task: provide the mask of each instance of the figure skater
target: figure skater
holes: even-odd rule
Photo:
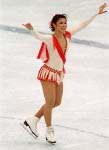
[[[43,60],[44,64],[40,69],[38,73],[37,79],[40,80],[42,86],[43,92],[45,99],[45,103],[34,116],[27,118],[23,123],[23,127],[34,136],[38,138],[39,134],[37,130],[37,124],[43,115],[45,120],[46,126],[46,131],[45,136],[46,140],[50,142],[51,143],[56,143],[56,138],[54,133],[54,129],[52,123],[52,109],[60,105],[62,100],[63,90],[63,80],[65,72],[64,63],[65,65],[66,59],[66,55],[68,50],[69,40],[70,42],[72,36],[87,26],[95,17],[104,13],[108,11],[104,11],[104,9],[107,5],[105,2],[104,4],[100,6],[98,13],[92,16],[87,20],[84,21],[77,26],[76,27],[72,27],[70,30],[66,31],[67,27],[67,16],[64,14],[56,14],[52,19],[50,23],[50,28],[54,33],[50,35],[45,35],[41,34],[37,31],[34,30],[32,25],[29,23],[25,24],[21,24],[24,26],[28,29],[29,29],[35,38],[43,42],[42,43],[42,44],[39,52],[37,58]]]

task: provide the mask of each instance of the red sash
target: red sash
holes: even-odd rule
[[[71,33],[67,31],[65,31],[65,35],[71,40]]]
[[[66,60],[65,56],[61,47],[61,46],[55,36],[53,36],[53,40],[54,46],[55,46],[57,50],[59,55],[65,65]]]
[[[49,55],[48,51],[47,46],[43,41],[42,44],[38,54],[37,59],[41,59],[45,64],[49,59]]]
[[[47,46],[43,41],[42,44],[38,54],[37,59],[41,59],[45,64],[49,59],[49,52],[48,51]],[[63,62],[64,64],[66,61],[66,59],[62,49],[58,41],[55,36],[51,36],[53,37],[53,42],[54,50],[56,48],[59,54],[59,55]],[[70,40],[71,38],[71,33],[67,31],[65,31],[65,36],[69,38]]]

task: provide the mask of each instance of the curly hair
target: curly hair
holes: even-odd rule
[[[50,26],[48,27],[52,30],[50,31],[55,31],[55,27],[53,26],[53,22],[55,25],[57,21],[61,18],[65,18],[67,21],[67,15],[65,14],[55,14],[57,15],[53,16],[52,20],[50,22]]]

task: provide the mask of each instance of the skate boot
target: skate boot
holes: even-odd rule
[[[45,136],[47,141],[53,144],[56,143],[55,135],[54,134],[54,130],[52,126],[50,126],[46,128],[46,132]]]
[[[35,138],[36,138],[40,135],[39,134],[37,130],[37,122],[41,119],[35,116],[33,116],[28,118],[22,123],[24,124],[21,124],[26,131]]]

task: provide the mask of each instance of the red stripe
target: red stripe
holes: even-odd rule
[[[43,41],[42,44],[38,54],[37,59],[40,59],[43,51],[44,51],[44,46],[46,46],[46,50],[45,48],[46,52],[46,58],[47,58],[44,62],[45,64],[48,60],[49,59],[49,55],[47,47],[45,43]]]
[[[40,59],[41,55],[42,54],[45,43],[43,41],[42,44],[38,54],[37,59]]]
[[[71,40],[71,33],[67,31],[65,31],[65,35]]]
[[[61,58],[64,64],[66,61],[66,59],[64,55],[61,47],[58,41],[55,37],[54,35],[53,38],[53,42]]]

